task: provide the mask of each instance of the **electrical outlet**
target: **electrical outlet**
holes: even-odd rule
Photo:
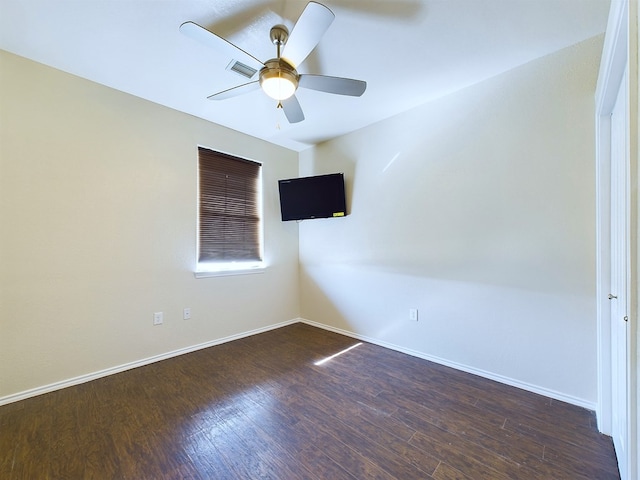
[[[409,309],[409,319],[412,321],[418,321],[418,309],[414,308],[410,308],[412,309]]]
[[[153,316],[153,325],[162,325],[163,323],[163,312],[155,312]]]
[[[183,309],[183,319],[186,320],[191,319],[191,309],[188,307]]]

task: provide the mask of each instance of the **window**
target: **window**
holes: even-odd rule
[[[198,272],[229,272],[248,271],[262,266],[261,189],[261,164],[251,161],[199,147],[198,151],[199,163]]]

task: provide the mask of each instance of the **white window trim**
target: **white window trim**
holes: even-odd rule
[[[206,263],[198,264],[196,271],[194,273],[195,278],[202,278],[239,275],[260,274],[265,272],[267,268],[265,262],[232,262],[228,263]]]

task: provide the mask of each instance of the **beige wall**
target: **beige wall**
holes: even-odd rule
[[[29,390],[207,342],[266,327],[298,317],[298,227],[280,222],[276,180],[297,175],[297,153],[104,87],[0,51],[0,399]],[[264,274],[195,279],[197,144],[263,162],[266,256],[269,267]],[[164,325],[153,327],[151,318],[156,311],[164,311]],[[182,308],[192,308],[192,320],[182,320]]]
[[[595,38],[394,118],[302,153],[298,172],[298,154],[2,52],[0,58],[0,401],[25,391],[291,320],[299,316],[397,348],[591,407],[596,399],[594,285],[594,172],[593,95],[602,39]],[[267,273],[195,280],[196,186],[196,148],[199,144],[264,162]],[[276,179],[332,171],[345,171],[350,214],[347,218],[282,223],[279,219]],[[151,326],[154,311],[165,312],[165,325]],[[408,308],[419,308],[419,322],[408,321]],[[181,320],[182,307],[192,307],[192,320]],[[300,276],[298,280],[298,227],[300,231]]]
[[[349,217],[303,222],[300,227],[301,297],[303,317],[377,342],[592,408],[596,401],[594,94],[603,37],[597,37],[543,58],[427,105],[319,146],[301,155],[301,175],[342,171],[346,174]],[[419,308],[419,322],[409,321],[409,308]]]

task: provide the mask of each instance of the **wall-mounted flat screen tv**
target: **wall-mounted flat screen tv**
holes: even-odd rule
[[[279,180],[279,189],[282,221],[320,218],[341,217],[346,215],[346,203],[343,173],[330,174]]]

